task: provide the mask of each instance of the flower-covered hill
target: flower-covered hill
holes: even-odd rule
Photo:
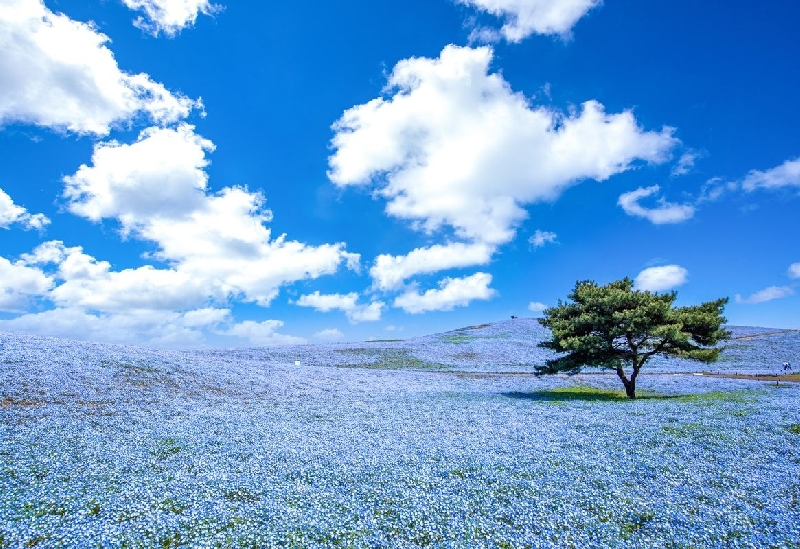
[[[689,547],[796,548],[800,527],[800,384],[775,384],[692,375],[670,361],[661,374],[641,375],[641,399],[626,401],[613,374],[537,377],[528,373],[545,354],[535,345],[547,336],[534,320],[516,319],[403,341],[228,350],[166,351],[0,333],[0,547],[199,548],[472,548],[614,548]],[[741,329],[724,361],[713,367],[769,371],[775,356],[797,357],[798,333]]]

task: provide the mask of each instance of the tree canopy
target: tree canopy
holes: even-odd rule
[[[728,299],[723,298],[693,306],[675,307],[676,291],[659,294],[633,289],[633,280],[626,278],[599,287],[594,281],[578,281],[569,297],[572,302],[559,302],[557,306],[545,310],[539,322],[552,331],[552,339],[544,342],[539,346],[564,354],[536,368],[538,374],[566,373],[573,374],[580,372],[584,367],[598,367],[615,371],[622,382],[628,397],[635,398],[635,384],[641,368],[647,360],[656,355],[686,358],[708,363],[716,361],[721,350],[714,346],[731,335],[721,327],[727,320],[721,315]],[[630,377],[626,376],[625,367],[631,369]]]

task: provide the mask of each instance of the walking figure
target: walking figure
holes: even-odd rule
[[[788,362],[783,362],[782,367],[783,365],[783,371],[786,372],[791,372],[792,370],[791,364]]]

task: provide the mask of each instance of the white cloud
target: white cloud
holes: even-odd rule
[[[121,222],[123,233],[158,244],[158,251],[152,256],[171,265],[169,270],[149,272],[144,268],[137,270],[137,277],[183,287],[182,295],[195,291],[205,294],[204,300],[235,297],[267,307],[282,286],[298,280],[315,278],[336,272],[343,262],[350,268],[358,267],[358,255],[346,252],[342,243],[313,246],[288,240],[284,234],[274,238],[265,223],[272,221],[272,212],[264,207],[265,197],[258,192],[252,193],[245,188],[228,187],[213,196],[206,193],[207,174],[202,170],[208,163],[205,154],[213,149],[213,144],[194,133],[194,127],[184,124],[174,128],[147,128],[135,143],[128,145],[112,141],[96,145],[91,166],[82,165],[75,174],[65,177],[65,194],[72,212],[92,220],[115,218]]]
[[[474,7],[480,10],[504,19],[504,24],[499,33],[510,42],[519,42],[533,33],[567,35],[578,20],[584,16],[590,9],[601,4],[601,0],[455,0],[459,3]],[[478,29],[478,34],[491,39],[495,31],[483,29]]]
[[[660,188],[657,184],[646,188],[640,188],[634,191],[624,193],[618,198],[618,203],[628,215],[644,218],[655,224],[662,224],[679,223],[687,220],[694,216],[695,210],[693,206],[686,204],[675,204],[667,202],[662,198],[659,201],[659,206],[655,208],[645,208],[639,204],[639,200],[653,195],[659,192]]]
[[[354,292],[346,294],[322,294],[318,291],[313,292],[315,293],[302,295],[294,304],[305,307],[311,307],[320,312],[328,312],[332,310],[343,310],[350,321],[355,323],[360,322],[380,320],[382,311],[385,304],[380,301],[373,302],[368,305],[361,305],[357,304],[358,294]]]
[[[53,287],[53,279],[38,269],[30,267],[22,263],[13,263],[0,256],[0,311],[13,312],[22,312],[28,305],[31,297],[43,296]]]
[[[311,307],[320,312],[327,312],[338,309],[345,310],[351,310],[355,308],[358,295],[355,291],[346,295],[338,294],[321,294],[318,290],[311,294],[306,294],[301,296],[294,304],[305,307]]]
[[[549,307],[545,304],[540,302],[533,301],[528,304],[528,309],[533,312],[541,312],[548,308]]]
[[[144,11],[146,18],[140,16],[134,21],[134,25],[156,36],[162,31],[168,36],[174,36],[183,29],[194,25],[199,14],[212,15],[222,10],[221,6],[215,5],[207,0],[122,0],[129,9]]]
[[[793,288],[789,286],[772,286],[756,292],[744,299],[740,294],[736,294],[735,299],[736,303],[749,304],[755,304],[783,298],[787,297],[795,293]]]
[[[601,181],[630,168],[636,161],[665,162],[677,142],[670,127],[654,132],[639,128],[631,111],[608,115],[597,101],[586,101],[579,110],[566,114],[542,106],[534,108],[522,94],[515,93],[500,75],[488,73],[493,53],[489,47],[473,48],[446,46],[438,59],[413,58],[400,61],[393,69],[385,92],[389,95],[349,109],[334,125],[333,154],[329,159],[329,179],[338,186],[376,184],[387,201],[387,214],[414,222],[416,228],[431,232],[449,226],[462,239],[496,245],[510,240],[519,222],[527,216],[523,205],[556,198],[563,190],[586,178]]]
[[[41,0],[4,0],[0,16],[0,78],[0,124],[17,122],[26,123],[84,134],[106,135],[114,125],[122,124],[143,113],[158,124],[173,122],[185,118],[193,108],[201,108],[201,103],[171,92],[145,74],[129,74],[120,70],[112,53],[106,45],[108,37],[99,32],[93,24],[75,21],[62,14],[56,14],[46,8]]]
[[[50,223],[49,219],[41,213],[37,214],[30,214],[25,208],[15,204],[9,195],[0,188],[0,228],[7,229],[14,223],[19,223],[26,229],[36,229],[40,230]]]
[[[343,338],[344,334],[339,330],[335,328],[328,328],[320,331],[314,334],[314,337],[318,339],[329,340],[338,340]]]
[[[73,213],[94,221],[112,217],[119,218],[126,232],[153,218],[181,218],[202,207],[207,198],[204,192],[209,177],[203,170],[209,163],[205,154],[214,150],[213,143],[197,135],[192,125],[182,124],[175,128],[147,128],[140,133],[135,143],[125,145],[115,141],[96,144],[92,157],[92,166],[81,165],[75,174],[65,177],[65,197],[69,199],[69,208]]]
[[[133,310],[164,311],[186,310],[212,299],[223,300],[225,293],[208,281],[174,269],[156,269],[150,265],[114,272],[108,262],[100,261],[84,253],[81,247],[65,247],[60,241],[51,241],[38,246],[32,254],[23,255],[23,261],[28,265],[44,265],[55,262],[57,269],[53,276],[61,282],[49,294],[48,298],[61,308],[73,308],[108,313],[122,313]]]
[[[429,311],[448,311],[457,306],[467,306],[470,301],[478,299],[487,300],[496,295],[496,291],[488,287],[493,277],[489,273],[478,272],[471,276],[460,278],[446,278],[439,282],[439,289],[431,289],[420,295],[416,290],[410,290],[394,299],[394,306],[413,314]]]
[[[553,232],[542,231],[537,229],[532,237],[529,238],[529,243],[533,245],[534,248],[538,248],[543,246],[548,243],[555,243],[557,236],[557,234]]]
[[[759,188],[771,189],[788,186],[793,186],[800,187],[800,158],[792,160],[788,160],[781,165],[765,171],[751,170],[745,178],[742,184],[743,189],[747,191],[752,191]]]
[[[495,250],[495,246],[479,243],[461,243],[457,242],[423,248],[417,248],[405,255],[395,256],[388,254],[379,255],[376,259],[370,273],[374,281],[374,286],[382,290],[389,290],[399,288],[405,280],[417,274],[424,273],[431,273],[446,269],[487,264],[491,260],[491,256]]]
[[[248,320],[234,325],[225,330],[221,330],[217,332],[220,335],[242,338],[249,342],[251,345],[260,346],[293,345],[307,343],[304,338],[277,333],[275,330],[283,326],[284,322],[277,320],[268,320],[261,322],[257,322]]]
[[[117,343],[134,343],[165,347],[192,347],[202,344],[204,337],[202,329],[209,327],[198,321],[205,315],[211,325],[220,315],[210,314],[206,311],[189,311],[184,313],[165,311],[143,310],[135,310],[116,313],[91,313],[76,307],[68,307],[54,309],[38,313],[30,313],[8,320],[0,320],[0,331],[14,331],[66,338]]]
[[[671,173],[673,177],[685,175],[691,172],[697,160],[702,158],[703,154],[701,152],[693,151],[689,151],[680,156],[676,165],[672,168]]]
[[[789,266],[788,271],[788,276],[792,278],[800,278],[800,261]]]
[[[638,274],[634,281],[634,287],[638,290],[643,290],[655,292],[669,290],[686,283],[688,279],[688,271],[683,267],[676,265],[667,265],[665,266],[653,267],[645,269]]]
[[[739,190],[739,184],[731,181],[726,181],[722,178],[718,177],[714,177],[706,181],[701,188],[700,194],[695,203],[700,204],[704,202],[712,202],[718,200],[727,193],[731,192],[735,192]]]
[[[230,309],[208,308],[194,310],[183,313],[182,324],[187,327],[198,327],[215,325],[227,319],[230,315]]]

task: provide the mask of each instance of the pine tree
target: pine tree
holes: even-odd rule
[[[538,375],[558,373],[576,374],[586,367],[598,367],[615,371],[625,387],[626,394],[631,400],[635,398],[636,379],[647,360],[656,355],[686,358],[708,363],[716,361],[721,350],[714,346],[731,335],[721,327],[727,320],[721,315],[728,299],[724,298],[694,306],[672,307],[677,295],[675,291],[661,294],[633,289],[633,281],[627,278],[600,287],[592,281],[578,281],[569,297],[571,303],[559,301],[558,306],[546,309],[540,323],[552,331],[552,339],[539,345],[564,354],[536,368]],[[625,367],[630,370],[630,377],[626,376]]]

